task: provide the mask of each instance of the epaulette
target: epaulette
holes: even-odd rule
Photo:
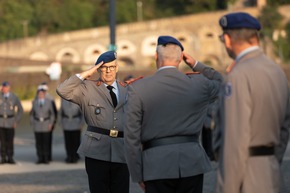
[[[119,81],[119,84],[124,87],[126,87],[128,85],[124,82]]]
[[[190,72],[186,73],[186,75],[201,74],[199,73],[201,72]]]
[[[126,84],[129,85],[138,80],[142,79],[143,77],[144,76],[139,76],[141,77],[130,79],[132,80],[125,81]]]
[[[233,61],[226,69],[226,73],[230,73],[235,65],[236,63],[236,61]]]
[[[100,86],[102,82],[101,80],[97,80],[95,84],[98,86]]]

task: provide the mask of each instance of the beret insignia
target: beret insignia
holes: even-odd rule
[[[228,98],[232,95],[232,84],[230,83],[228,83],[226,84],[224,90],[225,88],[224,93],[225,91],[225,97]]]
[[[224,16],[223,16],[220,21],[220,23],[222,27],[226,27],[227,25],[227,18]]]

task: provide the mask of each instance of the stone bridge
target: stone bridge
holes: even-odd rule
[[[181,41],[184,46],[185,50],[197,59],[217,67],[222,67],[230,62],[224,47],[217,36],[221,34],[221,30],[218,25],[218,21],[220,17],[230,11],[213,12],[189,15],[148,21],[117,25],[116,28],[116,41],[119,65],[121,70],[127,71],[147,69],[155,66],[154,58],[157,38],[160,35],[170,35],[175,37]],[[101,27],[83,30],[73,31],[54,35],[40,36],[11,41],[0,44],[0,57],[14,58],[38,61],[58,61],[63,63],[76,64],[84,66],[93,65],[99,55],[107,50],[110,42],[109,37],[109,27]],[[278,9],[289,21],[290,17],[290,6],[285,6]],[[240,10],[250,13],[256,17],[259,13],[259,8],[249,8]]]

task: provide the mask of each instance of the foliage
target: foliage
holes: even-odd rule
[[[23,22],[24,22],[30,19],[33,15],[33,11],[31,7],[27,4],[21,4],[21,0],[17,0],[13,1],[0,1],[0,41],[2,41],[8,39],[14,39],[18,37],[21,37],[23,33],[23,26],[22,28]]]
[[[290,62],[290,46],[289,48],[290,42],[290,22],[288,22],[285,27],[286,37],[280,37],[280,38],[276,43],[276,44],[279,49],[278,50],[279,52],[278,53],[282,59],[286,62]]]
[[[108,25],[109,19],[109,0],[25,0],[0,0],[0,41],[4,41],[12,39],[21,38],[28,36],[42,35],[94,27]],[[116,24],[136,21],[138,12],[137,3],[143,2],[141,8],[143,20],[148,20],[158,18],[208,11],[219,9],[224,9],[226,4],[226,0],[169,0],[165,1],[161,0],[115,0],[116,8]]]
[[[261,14],[258,18],[262,26],[263,34],[264,35],[269,36],[267,37],[272,38],[273,33],[275,29],[281,29],[282,25],[282,19],[283,19],[282,15],[278,12],[277,7],[273,6],[266,6],[261,10]]]
[[[30,100],[34,98],[36,93],[35,90],[35,86],[32,86],[30,85],[25,88],[27,89],[25,89],[18,87],[14,88],[13,91],[18,97],[21,100]]]
[[[270,3],[272,4],[267,6],[262,9],[260,17],[257,19],[259,19],[262,26],[263,35],[264,39],[269,39],[273,41],[274,49],[274,53],[280,58],[282,62],[289,61],[290,61],[290,46],[289,48],[290,40],[290,22],[283,26],[283,16],[278,12],[277,5],[278,1],[277,1]],[[280,34],[277,39],[273,40],[273,35],[274,31],[279,32],[280,32]],[[285,30],[286,37],[281,36],[281,31]]]
[[[283,5],[290,4],[290,1],[288,0],[267,0],[267,4],[270,6],[277,5]]]

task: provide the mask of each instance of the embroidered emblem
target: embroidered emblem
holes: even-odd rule
[[[225,94],[226,99],[227,98],[231,96],[232,94],[232,84],[230,83],[228,83],[226,84],[224,89],[226,90],[224,90]]]
[[[98,106],[95,110],[95,114],[97,115],[101,113],[101,108],[99,107]]]

